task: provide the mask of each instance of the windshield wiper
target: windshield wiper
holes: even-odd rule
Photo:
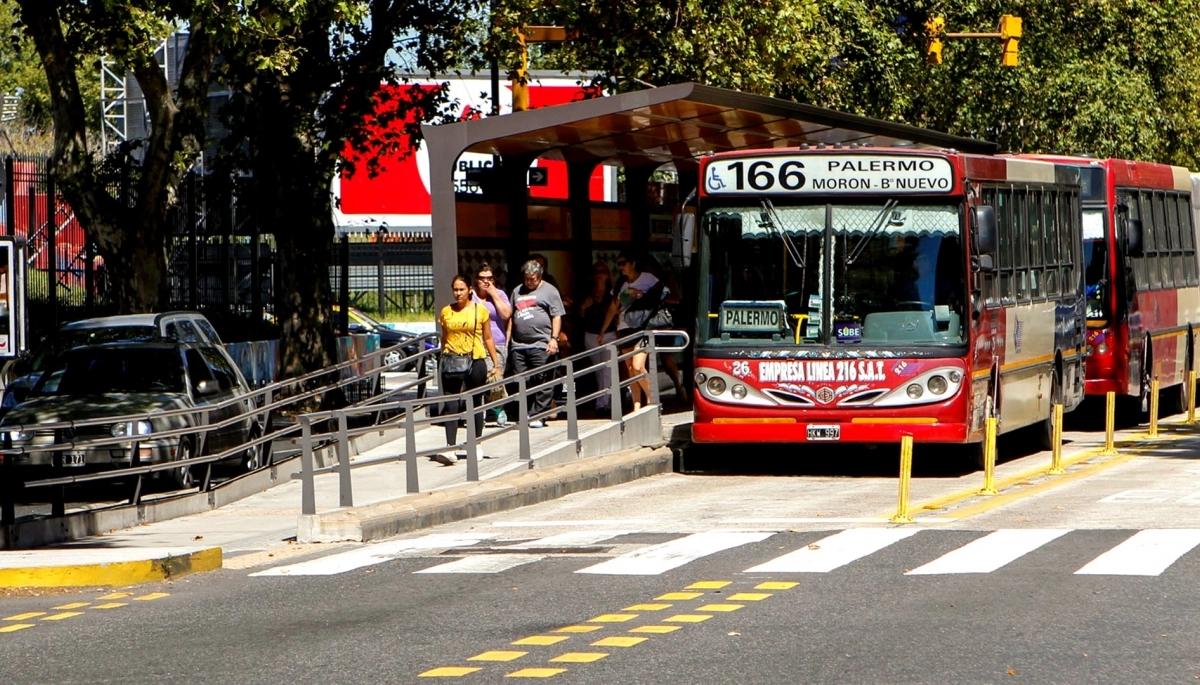
[[[887,216],[898,204],[898,200],[890,199],[884,205],[864,235],[851,251],[845,258],[845,265],[850,266],[858,259],[865,250],[869,241],[883,226],[888,221]]]
[[[761,226],[778,232],[793,263],[800,268],[806,268],[802,255],[783,227],[783,224],[771,200],[763,198],[759,204],[763,207]]]

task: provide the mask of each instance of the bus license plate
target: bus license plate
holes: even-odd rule
[[[809,425],[807,428],[807,439],[810,441],[835,441],[840,440],[840,425]]]
[[[83,452],[68,452],[63,455],[63,465],[66,467],[81,467],[86,465],[86,454]]]

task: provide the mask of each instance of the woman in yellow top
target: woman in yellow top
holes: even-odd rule
[[[495,368],[499,368],[499,361],[492,337],[488,310],[471,301],[471,284],[467,276],[457,275],[452,282],[454,302],[441,310],[438,318],[443,354],[439,386],[443,395],[462,393],[484,385],[487,381],[486,357],[491,357]],[[447,373],[448,356],[467,355],[471,359],[465,373]],[[447,445],[456,445],[458,424],[457,418],[444,423]],[[443,404],[442,415],[455,414],[463,411],[463,402],[453,401]],[[483,413],[475,413],[474,429],[477,438],[482,434],[484,419]],[[454,460],[444,454],[436,454],[433,459],[445,465],[455,464]],[[477,407],[484,403],[481,393],[472,397],[473,405]],[[460,459],[467,458],[464,450],[455,454]]]

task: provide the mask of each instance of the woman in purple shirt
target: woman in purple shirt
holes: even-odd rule
[[[490,317],[490,325],[492,336],[499,359],[499,367],[495,366],[490,358],[486,360],[488,365],[488,382],[493,382],[505,377],[509,350],[507,333],[512,311],[511,303],[505,293],[496,286],[492,269],[486,263],[477,271],[472,299],[487,309]],[[494,411],[498,426],[507,426],[507,417],[503,408],[499,408]]]

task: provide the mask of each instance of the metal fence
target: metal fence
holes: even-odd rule
[[[400,312],[432,314],[435,304],[432,262],[432,240],[427,236],[393,236],[389,239],[387,233],[344,235],[334,247],[334,258],[330,275],[334,290],[349,305],[368,311],[381,318]]]

